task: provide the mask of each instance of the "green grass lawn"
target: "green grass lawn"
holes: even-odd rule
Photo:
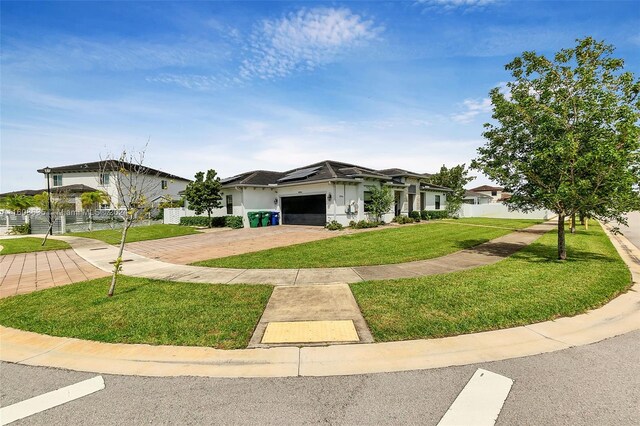
[[[122,276],[118,283],[115,296],[109,299],[106,295],[111,278],[103,278],[12,297],[0,300],[0,325],[57,336],[71,337],[106,342],[161,344],[192,346],[206,346],[224,349],[245,348],[272,292],[272,286],[238,285],[219,285],[171,282]]]
[[[581,226],[575,235],[567,234],[568,258],[566,262],[557,261],[556,232],[547,233],[541,239],[506,259],[495,264],[466,271],[418,278],[367,282],[352,284],[351,288],[376,341],[388,341],[442,337],[510,327],[544,321],[563,316],[571,316],[599,306],[628,289],[631,284],[630,273],[599,225],[593,223],[587,232]]]
[[[126,242],[131,242],[160,239],[188,235],[200,233],[195,228],[177,225],[157,224],[154,225],[133,227],[129,229]],[[121,229],[105,230],[70,233],[65,235],[90,238],[101,240],[109,244],[119,244],[121,236]]]
[[[543,223],[543,220],[525,219],[510,219],[488,218],[462,218],[458,219],[446,219],[445,222],[488,226],[505,227],[511,229],[522,229],[539,223]]]
[[[43,247],[42,244],[42,238],[25,237],[23,238],[0,239],[0,245],[4,248],[0,251],[0,255],[4,255],[22,253],[28,253],[33,252],[55,250],[68,249],[72,248],[66,242],[52,239],[48,239]]]
[[[510,229],[486,228],[442,221],[427,224],[392,227],[386,229],[340,236],[334,238],[239,255],[197,262],[192,265],[214,267],[243,268],[304,268],[357,266],[400,263],[437,257],[480,244],[509,233]],[[503,226],[508,227],[511,222],[507,220],[502,220]],[[519,222],[516,227],[522,226]]]

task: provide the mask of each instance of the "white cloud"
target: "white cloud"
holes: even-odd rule
[[[382,27],[376,26],[373,21],[367,20],[345,8],[315,8],[313,9],[302,9],[277,20],[264,20],[255,29],[250,39],[248,50],[248,56],[242,63],[240,70],[241,77],[248,79],[255,77],[266,79],[280,78],[300,70],[312,70],[321,65],[332,62],[350,49],[376,37],[382,31]]]
[[[417,4],[429,6],[429,8],[438,9],[449,11],[456,9],[465,9],[465,10],[482,8],[483,7],[498,2],[498,0],[417,0]]]
[[[482,113],[488,113],[492,111],[492,106],[490,98],[484,98],[479,100],[475,99],[468,99],[464,100],[462,104],[465,110],[462,112],[454,114],[450,117],[455,121],[461,123],[470,123],[478,115]]]

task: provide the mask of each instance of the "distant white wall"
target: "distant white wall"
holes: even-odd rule
[[[483,204],[475,205],[463,204],[459,212],[459,217],[476,217],[499,218],[528,219],[549,219],[555,216],[555,213],[547,210],[537,210],[527,213],[516,211],[509,211],[506,205],[499,203],[490,203],[488,204]]]

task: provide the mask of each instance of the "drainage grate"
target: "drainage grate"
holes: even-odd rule
[[[101,247],[99,248],[95,248],[89,249],[90,251],[103,250],[108,249],[108,247]]]
[[[122,263],[128,262],[132,262],[134,260],[132,259],[124,259],[126,260],[122,260]],[[109,262],[109,264],[114,264],[115,262],[116,261],[113,261]]]

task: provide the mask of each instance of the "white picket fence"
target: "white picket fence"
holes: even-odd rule
[[[198,215],[192,210],[186,209],[182,207],[177,208],[164,208],[164,224],[180,224],[180,218],[183,217],[202,216],[206,216],[206,214]]]
[[[501,203],[492,203],[488,204],[479,204],[477,205],[463,204],[459,212],[459,217],[463,218],[478,217],[496,218],[515,219],[541,219],[548,220],[555,216],[555,213],[547,210],[536,210],[528,213],[524,213],[519,211],[509,211],[507,206]]]

